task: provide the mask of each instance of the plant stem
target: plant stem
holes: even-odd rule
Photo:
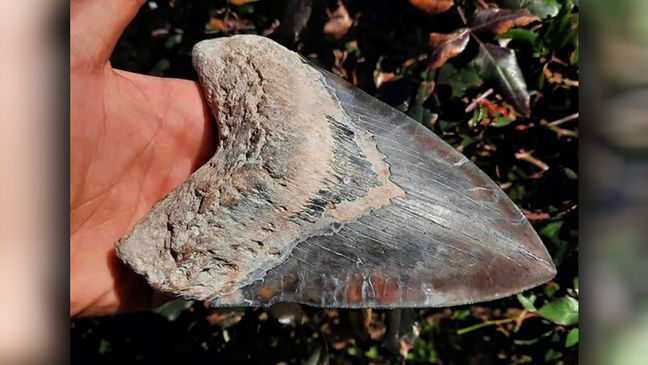
[[[473,331],[482,328],[494,325],[499,325],[508,323],[512,323],[516,320],[512,318],[507,319],[495,320],[491,320],[487,321],[471,326],[457,330],[457,335],[462,335]]]

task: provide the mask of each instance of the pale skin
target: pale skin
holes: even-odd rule
[[[183,182],[214,153],[217,142],[217,131],[198,84],[194,81],[146,76],[115,69],[111,66],[109,58],[121,34],[145,0],[71,0],[71,43],[70,202],[70,316],[88,316],[151,308],[163,300],[136,274],[118,261],[113,247],[158,201]]]

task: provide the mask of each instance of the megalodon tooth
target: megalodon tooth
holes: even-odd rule
[[[183,184],[170,193],[117,244],[117,255],[159,291],[191,299],[210,300],[214,306],[253,306],[285,301],[328,307],[422,307],[464,304],[504,297],[551,280],[557,271],[544,245],[519,209],[493,181],[462,155],[422,125],[267,38],[248,34],[199,42],[193,49],[193,61],[208,104],[218,124],[221,143],[215,155]]]

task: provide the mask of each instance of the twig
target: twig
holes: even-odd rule
[[[495,320],[491,320],[487,321],[471,326],[457,330],[457,335],[462,335],[484,327],[495,325],[499,325],[513,322],[516,320],[512,318],[507,319]]]
[[[546,171],[550,168],[547,164],[531,155],[533,153],[522,150],[519,151],[521,152],[515,153],[515,157],[516,159],[528,162],[536,166],[542,170],[542,171]]]
[[[578,112],[568,116],[549,123],[546,125],[551,127],[553,126],[557,126],[562,124],[579,118],[579,114]]]
[[[466,113],[473,111],[479,102],[492,94],[495,91],[491,88],[472,101],[465,110]]]
[[[483,0],[478,0],[475,2],[477,2],[480,7],[480,8],[485,9],[487,9],[489,7],[487,3]]]
[[[574,137],[578,137],[578,133],[579,132],[566,129],[563,129],[559,127],[553,126],[551,126],[550,129],[555,132],[558,136],[559,138],[563,136]]]
[[[575,204],[565,210],[560,212],[557,215],[556,213],[556,217],[561,218],[570,213],[578,208],[578,206],[579,205]]]
[[[457,11],[461,19],[464,26],[468,25],[467,24],[467,19],[464,13],[462,8],[459,6],[456,7]]]
[[[537,315],[526,310],[523,310],[519,315],[514,318],[508,318],[497,320],[488,320],[481,323],[464,328],[458,330],[457,333],[458,335],[462,335],[484,327],[495,325],[499,326],[503,324],[511,323],[515,323],[514,332],[518,332],[523,322],[527,319]]]
[[[428,59],[428,55],[427,54],[423,54],[413,58],[411,58],[403,62],[401,66],[403,68],[409,68],[409,67],[418,63],[424,61]]]
[[[514,332],[518,332],[522,324],[526,319],[531,318],[536,316],[536,314],[528,311],[527,310],[523,310],[522,312],[515,320],[516,325],[514,329]]]
[[[536,213],[523,210],[523,214],[527,219],[528,220],[533,223],[535,222],[548,220],[550,217],[549,213],[546,212]]]

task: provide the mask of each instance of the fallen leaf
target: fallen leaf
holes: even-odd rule
[[[170,321],[174,321],[183,312],[191,306],[192,302],[181,299],[177,299],[163,304],[153,311],[163,316]]]
[[[515,29],[511,29],[499,37],[513,40],[519,42],[525,43],[533,47],[537,45],[538,33],[531,30],[520,28]]]
[[[353,20],[351,19],[347,10],[343,3],[340,1],[338,1],[338,8],[332,13],[328,13],[329,19],[325,25],[323,31],[326,36],[331,39],[338,40],[342,38],[346,34],[353,24]]]
[[[529,9],[531,13],[543,19],[550,17],[556,16],[559,12],[561,7],[557,0],[504,0],[503,5],[508,8],[525,8]]]
[[[332,72],[345,79],[348,80],[348,73],[344,66],[344,62],[346,61],[348,54],[345,50],[335,49],[333,50],[334,60],[334,64],[332,68]]]
[[[451,8],[454,4],[454,0],[409,0],[410,4],[416,8],[429,14],[437,14],[442,13],[446,11]]]
[[[436,84],[432,81],[422,81],[419,86],[417,92],[407,113],[411,117],[419,122],[423,123],[433,117],[429,109],[425,108],[423,105],[433,92],[435,88]]]
[[[547,303],[540,308],[537,313],[544,318],[549,320],[557,324],[566,326],[578,323],[579,319],[579,301],[569,296],[566,296]]]
[[[379,321],[375,321],[377,322],[371,324],[368,329],[367,332],[369,335],[371,339],[376,341],[380,339],[386,331],[384,323],[383,323]]]
[[[452,91],[452,98],[460,98],[464,96],[469,89],[480,86],[483,82],[480,76],[477,68],[474,62],[470,62],[467,66],[456,69],[452,64],[448,63],[441,67],[439,71],[438,84],[445,84],[451,87]]]
[[[215,18],[211,18],[209,22],[206,25],[206,29],[212,31],[218,31],[227,32],[230,28],[228,24],[222,19]]]
[[[543,71],[545,78],[549,83],[556,84],[562,84],[568,88],[573,87],[578,87],[580,82],[576,80],[572,80],[563,77],[561,73],[556,71],[552,71],[548,68],[545,68]]]
[[[491,32],[497,35],[505,33],[511,28],[528,25],[532,22],[541,20],[537,16],[533,15],[527,8],[519,9],[503,9],[489,8],[487,9],[479,10],[476,14],[472,30],[475,32]]]
[[[491,44],[480,44],[479,52],[475,62],[484,77],[492,79],[498,83],[504,94],[521,114],[528,117],[530,114],[530,97],[525,80],[518,64],[514,51]]]
[[[477,103],[482,106],[486,109],[489,117],[493,118],[497,117],[502,116],[506,118],[510,118],[511,114],[508,109],[504,106],[493,103],[486,99],[479,100]]]
[[[429,68],[438,68],[444,64],[447,60],[460,54],[466,47],[468,43],[470,35],[470,32],[468,28],[462,28],[450,34],[430,33],[429,38],[429,45],[431,53]]]
[[[392,80],[396,78],[397,76],[396,74],[389,72],[384,73],[378,70],[375,70],[373,75],[374,77],[374,83],[376,87],[377,88],[378,88],[383,84]]]
[[[304,364],[307,365],[317,365],[322,363],[321,358],[322,349],[321,345],[316,348],[316,349],[305,362]]]
[[[413,344],[408,342],[404,339],[401,339],[400,342],[400,352],[399,350],[400,355],[404,358],[407,358],[407,356],[409,352],[413,347]]]
[[[543,221],[548,220],[550,217],[549,213],[545,212],[531,212],[523,211],[524,214],[527,219],[528,220],[532,222]]]
[[[247,4],[257,2],[261,0],[228,0],[228,4],[229,3],[235,6],[242,6]]]
[[[566,348],[572,347],[579,343],[579,329],[577,328],[573,328],[575,329],[570,330],[566,338],[565,345]]]
[[[522,293],[518,293],[520,294],[517,294],[517,298],[520,303],[524,308],[526,310],[530,312],[537,312],[537,310],[534,304],[535,300],[536,300],[536,296],[532,294],[528,297],[524,296]]]
[[[235,325],[241,321],[243,315],[239,312],[230,310],[216,310],[210,314],[206,317],[207,321],[212,325],[217,325],[223,328],[228,328]]]

